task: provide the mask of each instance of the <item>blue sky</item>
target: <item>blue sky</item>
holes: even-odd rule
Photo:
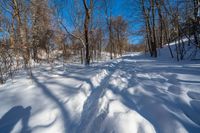
[[[123,16],[123,18],[129,22],[129,29],[132,33],[133,31],[133,35],[130,35],[128,38],[130,43],[135,44],[141,43],[141,42],[143,38],[143,36],[139,35],[135,35],[136,33],[134,35],[134,32],[136,32],[140,30],[142,25],[141,20],[140,22],[141,16],[138,2],[135,0],[113,0],[115,3],[113,10],[113,15],[116,16]]]

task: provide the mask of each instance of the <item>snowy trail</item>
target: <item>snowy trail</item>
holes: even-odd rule
[[[58,65],[52,70],[47,66],[42,66],[34,69],[33,79],[27,79],[23,72],[13,81],[9,81],[4,85],[0,86],[0,101],[1,110],[0,110],[0,133],[6,131],[1,122],[7,123],[9,129],[16,133],[26,129],[26,132],[39,133],[67,133],[127,133],[146,132],[151,133],[155,132],[164,133],[182,133],[187,132],[198,133],[200,129],[200,62],[184,62],[180,63],[166,60],[154,60],[139,54],[131,54],[109,62],[86,67],[75,65],[70,65],[65,68]],[[10,114],[9,110],[18,110],[22,113],[27,111],[26,116],[22,115]],[[7,116],[15,118],[17,120],[10,125]],[[14,108],[20,104],[20,111],[19,107]],[[28,111],[26,107],[31,107]]]

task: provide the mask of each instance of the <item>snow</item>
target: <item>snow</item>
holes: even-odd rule
[[[5,133],[9,132],[16,133],[96,133],[153,133],[157,132],[164,133],[185,133],[189,132],[196,133],[200,131],[200,65],[200,61],[196,60],[178,62],[169,58],[164,55],[156,59],[151,58],[141,53],[132,53],[111,61],[96,63],[86,67],[78,64],[74,64],[62,65],[56,64],[52,66],[46,65],[36,66],[33,70],[33,77],[29,78],[25,71],[21,71],[13,80],[8,80],[6,84],[0,85],[0,133]]]

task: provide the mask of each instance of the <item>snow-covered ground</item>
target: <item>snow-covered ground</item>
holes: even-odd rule
[[[93,64],[87,67],[79,65],[54,65],[53,69],[47,65],[40,66],[33,69],[33,76],[31,80],[23,70],[12,80],[7,81],[5,85],[0,85],[0,133],[91,133],[152,133],[156,132],[161,133],[186,133],[184,132],[196,133],[200,133],[200,60],[176,62],[177,61],[165,58],[154,59],[147,57],[139,53],[133,53],[114,60],[98,64]]]

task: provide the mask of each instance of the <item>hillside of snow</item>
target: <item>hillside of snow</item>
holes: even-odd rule
[[[18,75],[12,80],[8,80],[6,84],[0,85],[0,133],[91,133],[182,133],[200,133],[200,61],[196,60],[188,61],[187,60],[179,62],[170,59],[169,54],[163,55],[157,59],[148,57],[140,53],[133,53],[114,60],[92,65],[87,67],[78,64],[64,65],[55,64],[53,68],[49,65],[43,65],[33,68],[33,76],[30,78],[25,71],[20,71]]]

